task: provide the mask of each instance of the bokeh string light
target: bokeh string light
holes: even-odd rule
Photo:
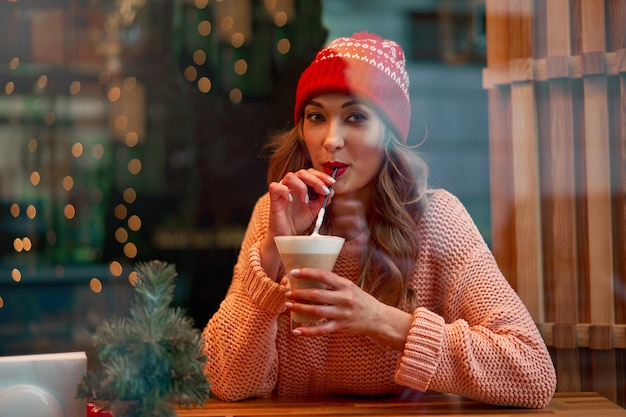
[[[35,65],[26,58],[14,56],[8,60],[9,78],[0,85],[0,93],[20,104],[32,106],[31,126],[22,142],[26,155],[25,188],[15,193],[16,198],[7,205],[10,217],[24,229],[13,236],[13,255],[19,267],[14,269],[19,276],[16,282],[22,282],[21,270],[35,271],[36,254],[41,251],[43,259],[54,264],[54,276],[66,276],[68,262],[105,261],[101,257],[103,250],[99,241],[88,241],[94,217],[99,215],[104,222],[105,205],[121,197],[121,202],[113,205],[113,216],[119,223],[113,230],[114,240],[119,247],[120,260],[109,263],[109,274],[114,277],[122,276],[122,263],[136,260],[141,256],[138,235],[143,228],[142,213],[138,212],[136,183],[146,169],[140,147],[146,138],[142,126],[147,111],[136,112],[136,104],[146,100],[145,86],[137,77],[120,72],[119,48],[108,41],[133,24],[137,9],[113,19],[110,15],[102,29],[102,49],[100,58],[104,57],[104,64],[93,75],[85,76],[87,67],[75,70],[69,66],[62,67],[70,76],[59,77],[59,71],[48,65]],[[286,29],[294,20],[295,10],[294,0],[264,0],[261,6],[247,0],[195,0],[187,18],[195,23],[190,29],[198,40],[190,54],[190,59],[181,70],[183,77],[200,94],[212,96],[220,95],[235,106],[254,96],[254,88],[264,84],[254,77],[267,69],[258,66],[265,64],[254,58],[259,49],[254,44],[264,38],[258,34],[255,20],[264,19],[277,30],[271,40],[276,56],[289,54],[293,46]],[[121,192],[98,179],[104,167],[114,159],[125,164],[121,196],[108,195]],[[100,293],[107,281],[95,276],[88,281],[91,292]],[[80,253],[92,253],[85,258],[73,259]],[[72,120],[78,114],[86,120]],[[126,152],[118,153],[120,143]],[[258,7],[262,7],[266,13],[260,15]]]

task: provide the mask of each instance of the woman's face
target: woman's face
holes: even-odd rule
[[[374,110],[362,101],[352,96],[337,94],[323,94],[315,97],[309,101],[304,110],[303,136],[305,144],[311,157],[313,167],[330,175],[337,168],[337,182],[333,187],[336,195],[349,194],[361,195],[370,192],[373,186],[373,180],[379,173],[384,152],[381,136],[383,122]]]

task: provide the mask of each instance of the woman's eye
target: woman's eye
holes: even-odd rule
[[[354,113],[350,115],[349,115],[347,119],[345,119],[349,122],[359,122],[366,121],[367,119],[366,115],[362,113]]]
[[[307,114],[306,118],[312,121],[323,121],[324,119],[322,115],[321,114],[312,112],[312,113]]]

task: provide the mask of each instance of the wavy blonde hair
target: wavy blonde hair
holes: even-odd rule
[[[425,207],[426,200],[423,196],[427,186],[428,169],[425,163],[412,146],[402,144],[384,122],[381,132],[381,139],[384,145],[384,157],[371,199],[372,210],[368,226],[370,230],[369,243],[361,258],[360,271],[357,284],[384,303],[401,308],[406,311],[412,311],[417,308],[416,298],[409,287],[408,282],[414,270],[419,246],[419,237],[416,232],[416,224]],[[311,159],[303,139],[302,128],[302,120],[291,130],[272,135],[266,147],[271,153],[267,175],[268,184],[283,178],[286,173],[312,167]]]

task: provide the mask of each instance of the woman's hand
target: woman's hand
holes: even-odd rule
[[[382,303],[368,293],[364,291],[351,281],[326,270],[313,268],[303,268],[292,271],[293,276],[303,279],[312,279],[325,283],[326,289],[292,289],[286,293],[288,300],[285,304],[289,310],[308,315],[326,319],[322,323],[316,326],[296,328],[294,334],[304,336],[319,336],[335,332],[342,332],[352,334],[371,336],[383,344],[390,346],[399,351],[403,350],[412,320],[412,315],[397,308]]]
[[[271,201],[269,229],[269,235],[273,236],[288,235],[300,235],[311,226],[323,204],[325,196],[330,194],[329,187],[335,183],[335,179],[323,172],[311,168],[287,173],[280,182],[274,182],[269,185],[269,192]]]
[[[331,193],[329,187],[335,183],[335,179],[323,172],[311,168],[287,173],[280,182],[273,182],[269,185],[270,205],[270,215],[268,232],[261,244],[260,249],[262,266],[268,275],[275,280],[279,280],[278,273],[280,258],[273,239],[275,236],[303,234],[315,220],[326,196]]]

